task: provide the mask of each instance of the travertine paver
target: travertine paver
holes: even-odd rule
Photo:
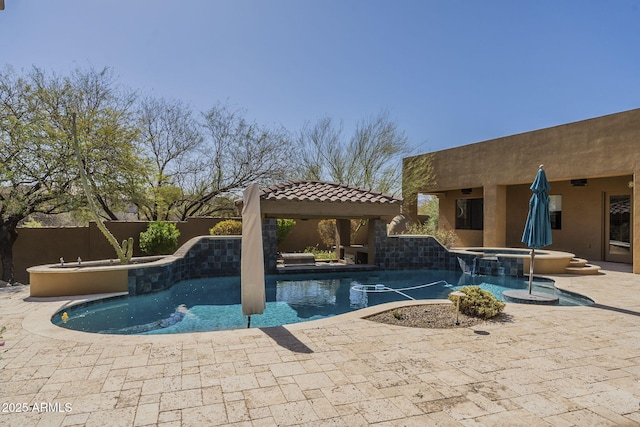
[[[626,266],[605,263],[604,275],[585,277],[557,276],[560,287],[591,296],[599,305],[592,307],[507,306],[508,322],[485,323],[468,328],[442,330],[402,328],[359,319],[363,312],[320,321],[277,328],[148,337],[86,334],[54,327],[48,320],[67,300],[32,301],[25,286],[0,289],[0,326],[6,326],[0,351],[0,426],[69,426],[78,425],[169,426],[234,425],[240,426],[305,425],[366,426],[481,425],[537,426],[640,425],[640,276],[618,270]]]

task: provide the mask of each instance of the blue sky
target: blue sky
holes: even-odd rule
[[[121,84],[168,99],[179,99],[202,111],[221,100],[246,110],[247,117],[265,125],[281,125],[296,133],[305,122],[327,115],[343,121],[348,133],[357,121],[386,109],[416,147],[416,153],[439,150],[640,107],[640,0],[546,0],[526,1],[504,0],[307,0],[119,0],[99,1],[77,0],[5,0],[6,9],[0,12],[0,62],[21,70],[36,66],[63,74],[77,67],[112,67]]]

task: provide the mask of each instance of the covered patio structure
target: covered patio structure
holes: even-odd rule
[[[335,250],[337,259],[344,264],[376,264],[375,227],[368,227],[367,243],[363,245],[353,245],[351,241],[351,219],[381,220],[387,222],[400,213],[402,199],[389,195],[339,183],[319,181],[289,181],[261,189],[260,196],[263,221],[269,222],[279,218],[287,218],[300,220],[317,219],[335,219],[337,228]],[[242,200],[235,203],[241,208]]]

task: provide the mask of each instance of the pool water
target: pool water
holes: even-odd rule
[[[467,285],[476,285],[491,292],[502,301],[502,291],[509,289],[528,289],[528,279],[499,276],[468,276],[455,271],[423,270],[343,273],[283,275],[266,277],[266,308],[263,314],[251,316],[251,327],[268,327],[301,322],[328,317],[388,302],[415,299],[446,299],[451,292]],[[90,332],[114,334],[167,334],[247,328],[247,317],[242,315],[240,277],[216,277],[183,281],[162,292],[136,296],[124,296],[94,301],[67,308],[56,313],[51,320],[54,324],[70,329]],[[561,305],[585,305],[593,303],[590,299],[556,290],[552,281],[538,280],[534,282],[535,291],[552,292],[559,296]],[[68,320],[63,322],[62,313],[67,312]]]

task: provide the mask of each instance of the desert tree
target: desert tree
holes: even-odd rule
[[[56,214],[80,209],[86,202],[78,185],[78,169],[73,150],[71,113],[78,112],[78,133],[82,142],[83,163],[99,198],[99,203],[104,206],[106,216],[112,201],[119,200],[134,179],[130,173],[137,162],[131,143],[136,130],[128,125],[127,104],[114,89],[114,81],[109,70],[74,70],[70,75],[64,76],[46,72],[36,67],[20,74],[8,66],[0,72],[0,255],[3,269],[2,280],[10,282],[13,278],[13,245],[18,237],[17,227],[22,220],[35,213]]]
[[[13,257],[13,246],[18,237],[17,229],[19,222],[32,213],[54,213],[68,211],[75,206],[71,190],[75,176],[72,151],[68,139],[53,126],[43,108],[40,90],[31,78],[18,75],[13,69],[6,67],[0,74],[0,256],[2,260],[2,281],[11,282],[14,276]]]
[[[48,75],[37,69],[34,77],[44,97],[44,105],[52,125],[67,135],[72,134],[71,115],[77,114],[77,134],[80,145],[83,165],[92,191],[104,219],[119,220],[119,214],[127,210],[136,194],[142,192],[143,178],[148,164],[137,144],[137,135],[139,131],[134,120],[133,107],[136,97],[135,93],[118,85],[112,69],[107,68],[99,70],[91,68],[86,70],[76,69],[67,76]]]
[[[186,177],[197,173],[204,147],[200,124],[189,106],[179,101],[171,101],[145,96],[138,105],[137,122],[139,130],[139,143],[150,166],[145,177],[145,190],[135,196],[139,216],[151,221],[174,219],[183,197],[183,191],[179,186]]]
[[[253,182],[269,184],[284,178],[290,169],[291,138],[283,128],[269,128],[245,119],[243,110],[234,109],[220,102],[199,115],[195,115],[190,107],[178,101],[155,100],[148,98],[142,102],[139,115],[140,143],[152,165],[146,180],[147,187],[145,196],[138,200],[139,213],[142,217],[152,220],[183,220],[195,216],[225,215],[235,211],[233,201],[247,185]]]
[[[313,124],[306,122],[299,134],[298,141],[300,148],[300,161],[301,166],[300,179],[326,180],[359,187],[369,190],[392,194],[400,193],[401,187],[402,157],[410,152],[412,148],[405,134],[389,116],[388,112],[383,111],[375,115],[366,117],[358,122],[352,135],[347,139],[343,133],[343,122],[337,123],[330,117],[322,117]],[[351,222],[351,231],[354,236],[365,223],[365,220],[357,220]],[[318,226],[321,235],[327,231]]]
[[[358,122],[352,135],[348,138],[344,136],[342,122],[336,123],[331,117],[323,117],[313,124],[306,122],[299,134],[298,141],[300,148],[300,162],[302,166],[300,178],[305,179],[328,180],[364,188],[370,190],[394,194],[399,192],[401,187],[401,158],[411,152],[411,146],[405,134],[389,116],[388,112],[383,111],[375,115],[366,117]]]
[[[179,175],[178,185],[183,191],[181,203],[178,210],[180,219],[198,215],[202,216],[211,215],[229,209],[228,201],[239,195],[244,188],[254,181],[264,186],[287,178],[291,170],[291,159],[292,143],[288,132],[281,127],[268,127],[245,119],[243,110],[234,109],[225,104],[218,103],[203,114],[204,144],[195,164],[188,173]]]

